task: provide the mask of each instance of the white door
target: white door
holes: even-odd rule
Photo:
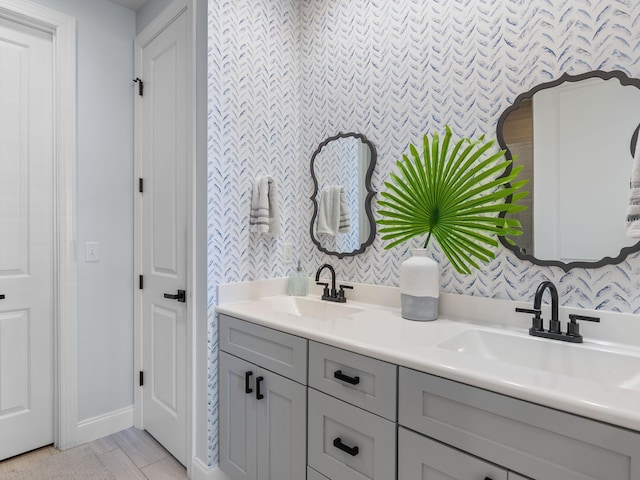
[[[190,157],[189,136],[187,65],[187,14],[183,13],[142,49],[141,71],[137,73],[144,83],[143,96],[139,98],[141,138],[140,156],[143,191],[141,199],[142,239],[141,251],[143,280],[142,299],[142,329],[144,385],[142,395],[143,427],[181,462],[186,465],[186,345],[188,292],[185,298],[165,298],[170,295],[176,297],[187,288],[187,163]]]
[[[52,35],[0,18],[0,460],[53,442],[53,204]]]

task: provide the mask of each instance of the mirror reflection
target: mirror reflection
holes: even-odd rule
[[[517,156],[513,165],[525,165],[521,177],[530,179],[529,209],[517,215],[523,226],[524,235],[515,239],[516,247],[505,244],[520,256],[539,264],[562,266],[566,270],[576,266],[589,267],[621,262],[638,239],[628,239],[625,230],[626,211],[629,200],[629,182],[634,158],[630,154],[630,143],[640,121],[640,80],[630,79],[621,72],[591,72],[580,76],[565,75],[555,82],[538,86],[517,98],[513,106],[506,110],[498,124],[498,142],[507,149],[509,158]],[[615,260],[607,257],[617,256]]]
[[[311,173],[314,184],[314,192],[311,198],[314,205],[314,213],[311,221],[310,230],[312,239],[321,251],[340,257],[358,254],[371,244],[375,235],[375,226],[371,209],[371,200],[374,194],[371,188],[371,177],[375,165],[376,155],[375,148],[362,134],[348,133],[332,137],[321,143],[311,159]]]

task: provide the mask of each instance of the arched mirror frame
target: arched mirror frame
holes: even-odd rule
[[[497,124],[497,139],[501,149],[506,150],[505,157],[512,161],[512,155],[508,148],[504,139],[503,130],[504,124],[509,114],[518,109],[524,100],[531,99],[538,91],[558,86],[566,82],[576,82],[592,78],[599,78],[606,80],[617,78],[622,86],[633,86],[640,89],[640,79],[631,78],[621,71],[608,71],[596,70],[577,75],[564,74],[556,80],[540,84],[525,93],[519,95],[510,107],[505,110],[500,117]],[[504,237],[499,237],[502,244],[519,258],[540,266],[554,266],[559,267],[566,272],[574,268],[597,268],[608,265],[615,265],[621,263],[632,253],[640,251],[640,240],[633,245],[621,248],[620,253],[615,257],[607,256],[598,261],[592,262],[584,262],[580,261],[567,263],[556,260],[542,260],[530,254],[523,253],[517,245],[510,244]],[[630,141],[630,149],[632,157],[635,153],[635,147],[638,136],[640,125],[635,131]],[[506,176],[511,170],[511,164],[505,173]],[[504,217],[506,213],[502,212],[499,216]]]
[[[373,215],[372,206],[372,199],[376,193],[372,188],[371,181],[377,158],[377,153],[374,146],[364,135],[356,133],[351,132],[347,133],[340,133],[323,141],[314,152],[311,159],[310,166],[311,175],[314,186],[314,190],[310,198],[312,200],[314,209],[310,225],[310,235],[313,242],[321,252],[336,256],[340,259],[344,257],[357,255],[364,252],[366,248],[373,243],[376,233],[376,227]],[[369,224],[369,236],[364,243],[360,243],[360,248],[351,252],[336,252],[330,251],[323,247],[314,234],[314,226],[318,213],[319,206],[316,199],[319,189],[318,179],[316,177],[314,167],[316,158],[324,146],[331,142],[342,138],[354,138],[360,140],[363,144],[367,145],[370,151],[370,160],[364,182],[367,194],[365,200],[365,210]]]

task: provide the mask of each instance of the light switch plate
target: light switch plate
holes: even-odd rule
[[[99,246],[99,242],[85,242],[85,262],[98,262],[100,258]]]
[[[291,243],[284,243],[283,246],[283,260],[285,264],[288,264],[292,262],[292,255],[293,247]]]

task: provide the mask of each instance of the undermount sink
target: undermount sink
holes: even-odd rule
[[[572,345],[552,340],[540,339],[512,333],[504,333],[479,330],[469,330],[439,344],[438,347],[444,349],[489,360],[494,360],[561,375],[583,379],[624,389],[640,391],[640,356],[624,352],[616,352],[582,344]]]
[[[362,309],[353,307],[340,303],[332,303],[328,301],[323,301],[305,297],[285,296],[279,296],[269,300],[269,307],[280,313],[319,320],[330,320],[336,318],[352,315],[363,311]]]

